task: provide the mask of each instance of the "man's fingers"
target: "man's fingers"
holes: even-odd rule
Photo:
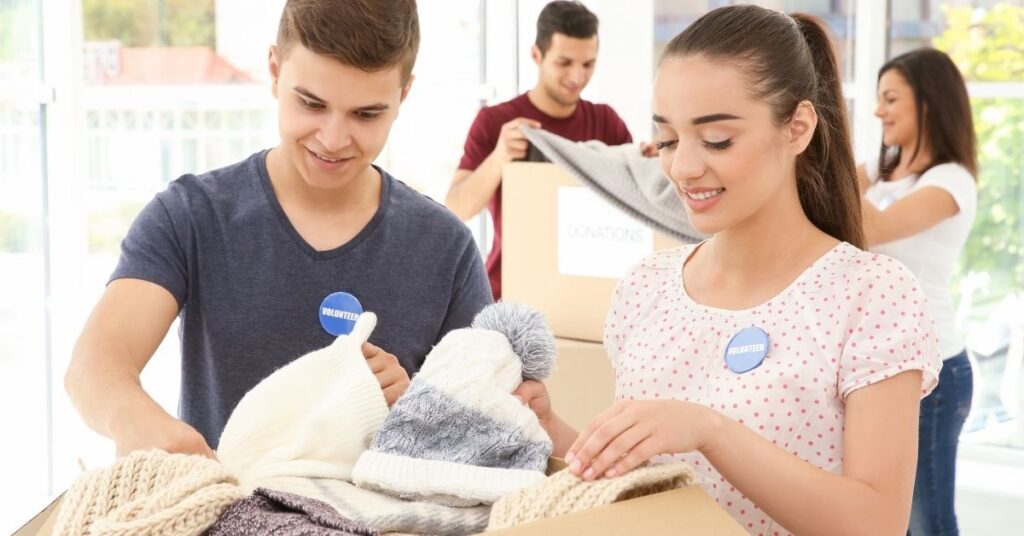
[[[540,122],[533,119],[527,118],[518,118],[516,127],[524,125],[534,128],[540,128],[541,126]]]
[[[513,393],[515,395],[519,397],[525,404],[529,404],[537,398],[542,398],[546,396],[546,390],[543,384],[535,380],[525,380],[520,385]]]
[[[369,359],[383,352],[383,350],[375,345],[368,342],[364,342],[361,347],[362,352],[365,358]]]

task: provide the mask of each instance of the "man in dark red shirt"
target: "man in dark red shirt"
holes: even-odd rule
[[[525,157],[529,144],[518,127],[523,124],[544,129],[574,141],[599,140],[611,146],[632,142],[632,138],[625,124],[610,106],[582,100],[579,96],[593,75],[598,49],[598,17],[577,1],[554,1],[545,6],[537,20],[537,37],[530,53],[538,67],[538,81],[533,89],[509,101],[481,109],[471,127],[465,143],[464,152],[446,198],[446,205],[463,220],[470,219],[486,207],[490,211],[494,225],[494,242],[486,263],[492,291],[496,300],[501,297],[501,170],[503,164]]]

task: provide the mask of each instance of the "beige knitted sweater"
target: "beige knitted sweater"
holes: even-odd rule
[[[107,468],[89,471],[80,476],[64,496],[55,529],[55,534],[104,536],[109,535],[191,535],[200,533],[212,525],[227,507],[247,494],[219,462],[199,455],[170,454],[159,450],[134,451]]]
[[[487,530],[497,530],[545,518],[567,514],[690,485],[694,478],[691,468],[682,462],[641,467],[616,478],[604,478],[592,481],[584,481],[566,469],[559,471],[536,485],[503,498],[493,505]]]

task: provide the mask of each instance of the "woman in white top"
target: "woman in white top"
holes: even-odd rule
[[[977,207],[975,134],[966,86],[959,70],[947,55],[935,49],[918,49],[893,58],[879,70],[877,115],[883,123],[883,142],[878,159],[859,166],[858,173],[865,200],[862,206],[866,242],[871,251],[886,254],[903,263],[917,276],[925,292],[937,330],[944,361],[937,389],[921,401],[918,464],[913,500],[910,531],[913,536],[958,534],[953,498],[957,440],[970,408],[973,386],[971,367],[955,324],[954,303],[948,286],[974,221]]]

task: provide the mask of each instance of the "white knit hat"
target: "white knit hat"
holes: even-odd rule
[[[550,373],[554,358],[554,340],[541,313],[521,304],[497,303],[484,309],[469,328],[449,332],[431,352],[405,394],[396,402],[368,450],[361,455],[352,473],[353,482],[362,487],[383,491],[404,499],[425,500],[453,506],[468,506],[493,503],[502,496],[542,480],[552,444],[534,413],[512,394],[524,378],[543,379]]]
[[[89,471],[79,477],[63,497],[54,534],[78,536],[127,535],[192,535],[201,533],[214,523],[227,507],[247,495],[221,464],[214,460],[198,455],[171,454],[158,450],[139,450],[117,460],[108,468]]]
[[[243,487],[254,487],[251,483],[279,476],[348,479],[358,457],[367,447],[388,411],[384,395],[361,350],[376,325],[376,315],[366,312],[359,316],[351,334],[337,338],[331,345],[305,355],[278,370],[258,384],[243,397],[228,420],[219,441],[218,457],[238,478]]]

